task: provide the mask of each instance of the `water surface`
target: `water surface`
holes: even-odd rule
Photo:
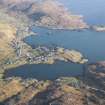
[[[101,60],[105,60],[105,47],[104,49],[105,41],[105,33],[103,32],[98,32],[90,30],[78,31],[61,30],[53,30],[41,27],[33,27],[33,31],[38,33],[38,35],[36,36],[33,35],[26,38],[25,37],[25,42],[32,46],[43,45],[47,45],[45,46],[55,45],[70,49],[73,49],[81,52],[84,56],[88,58],[90,62],[95,62]],[[49,33],[50,31],[50,35]]]
[[[39,34],[36,36],[33,35],[26,38],[24,40],[26,43],[32,46],[44,45],[49,46],[56,45],[62,47],[68,48],[69,49],[73,49],[79,51],[86,57],[89,59],[89,63],[94,62],[100,61],[101,60],[105,60],[105,46],[104,48],[105,42],[105,33],[103,32],[97,32],[90,30],[78,31],[60,30],[53,30],[41,27],[33,27],[33,29],[32,30],[37,33]],[[41,64],[37,65],[25,65],[11,70],[6,73],[6,76],[19,76],[24,78],[28,78],[47,79],[55,79],[62,76],[75,76],[82,75],[84,72],[83,66],[81,65],[69,63],[62,62],[58,62],[52,65],[45,65]],[[75,14],[79,14],[83,15],[86,22],[90,25],[95,24],[100,24],[98,25],[104,24],[105,26],[105,0],[57,0],[59,1],[73,13]]]
[[[34,65],[36,64],[30,65],[24,65],[10,70],[6,72],[5,76],[8,77],[17,76],[23,78],[35,78],[39,80],[55,80],[57,78],[64,76],[74,76],[79,77],[77,76],[82,76],[84,75],[83,66],[78,64],[69,63],[61,62],[56,62],[56,63],[52,65],[46,64],[38,64]]]
[[[38,35],[37,36],[33,35],[25,38],[24,40],[25,42],[33,47],[34,46],[42,45],[49,46],[54,46],[54,45],[70,49],[73,49],[81,52],[84,56],[85,57],[89,59],[89,63],[94,62],[100,61],[101,60],[105,60],[105,47],[104,49],[105,41],[105,33],[103,32],[97,32],[90,30],[78,31],[60,30],[53,30],[41,27],[33,27],[33,31],[38,33]],[[12,76],[18,76],[24,78],[36,78],[40,80],[50,79],[51,80],[55,79],[62,76],[74,76],[83,75],[84,72],[83,65],[68,63],[62,62],[58,62],[52,65],[43,64],[33,65],[26,65],[16,68],[13,69],[8,71],[6,74],[7,77]]]

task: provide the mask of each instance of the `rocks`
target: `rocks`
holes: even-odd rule
[[[56,85],[56,84],[54,81],[44,92],[40,93],[35,97],[31,100],[29,104],[34,105],[86,105],[82,103],[86,102],[85,101],[84,98],[84,94],[82,94],[80,90],[74,89],[76,88],[69,86],[71,85],[64,84],[60,85]]]
[[[0,102],[3,102],[5,100],[6,102],[7,98],[10,102],[11,100],[14,99],[14,103],[16,101],[17,103],[17,100],[15,100],[16,97],[18,100],[18,103],[21,103],[28,102],[28,100],[29,100],[35,95],[39,92],[40,92],[47,88],[47,87],[50,83],[50,81],[39,81],[35,79],[22,79],[18,77],[12,77],[10,78],[4,79],[1,84],[1,81],[0,84]],[[17,104],[20,105],[21,105],[21,104]],[[11,96],[15,96],[13,97]],[[10,98],[12,97],[12,99]]]
[[[64,53],[64,48],[58,47],[57,50],[58,53]]]
[[[55,62],[53,58],[49,58],[45,60],[45,63],[48,64],[54,64],[54,62]]]
[[[47,89],[47,88],[50,84],[52,82],[48,81],[36,81],[35,79],[21,80],[23,79],[19,80],[14,78],[10,78],[12,79],[8,81],[4,86],[4,88],[1,88],[3,85],[0,87],[0,96],[1,94],[0,98],[0,102],[2,102],[6,105],[21,105],[25,104],[23,105],[28,105],[28,104],[33,98],[37,96],[38,93],[42,92]],[[9,85],[12,85],[13,86],[11,90],[10,91],[11,86]],[[5,91],[7,92],[7,95],[5,95],[6,94]],[[2,100],[6,99],[5,100],[5,101]],[[16,81],[16,82],[12,82],[15,81]],[[6,84],[6,89],[5,87]],[[4,94],[3,93],[1,92],[4,92]],[[18,81],[18,84],[17,82]]]
[[[82,99],[84,97],[79,96],[78,94],[74,94],[68,93],[69,94],[64,94],[62,97],[57,100],[54,101],[49,104],[53,105],[84,105]]]
[[[91,64],[88,66],[88,70],[87,81],[89,77],[90,80],[91,78],[90,82],[91,81],[90,83],[94,84],[92,85],[100,89],[105,90],[105,61],[101,61],[93,64]]]
[[[24,88],[20,83],[18,80],[13,80],[9,82],[2,86],[0,86],[0,102],[3,101],[8,98],[12,96],[17,94],[19,92]]]
[[[24,80],[20,78],[8,78],[5,82],[0,84],[0,103],[2,103],[4,105],[103,105],[105,104],[105,100],[104,99],[105,95],[103,92],[89,88],[87,89],[80,87],[78,88],[73,85],[72,84],[72,83],[77,84],[78,80],[75,78],[65,77],[61,77],[54,81],[38,81],[34,79],[30,79]],[[12,90],[11,88],[12,85]],[[59,85],[58,83],[59,81]],[[4,100],[6,101],[3,101]]]
[[[89,89],[87,90],[86,91],[86,103],[89,105],[104,105],[105,103],[105,101],[104,96],[105,98],[105,93],[94,89]]]

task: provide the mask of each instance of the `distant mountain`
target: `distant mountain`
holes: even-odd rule
[[[77,29],[86,28],[88,27],[86,23],[83,21],[83,17],[78,15],[74,15],[67,10],[63,5],[59,3],[55,0],[39,0],[41,1],[35,0],[1,0],[0,3],[1,5],[2,3],[2,7],[4,7],[8,9],[8,10],[13,12],[16,13],[20,12],[23,13],[29,18],[34,21],[36,25],[44,26],[49,27],[49,26],[51,27],[60,28]]]

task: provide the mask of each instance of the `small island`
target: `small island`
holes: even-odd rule
[[[92,26],[93,30],[97,31],[98,32],[105,32],[105,26],[93,26],[93,28]]]

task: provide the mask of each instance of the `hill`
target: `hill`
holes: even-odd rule
[[[73,14],[66,9],[63,5],[59,3],[55,0],[44,0],[40,1],[36,0],[21,0],[23,1],[19,0],[2,0],[0,4],[2,4],[2,7],[4,7],[8,8],[9,13],[10,11],[14,13],[14,14],[16,13],[20,13],[20,12],[24,14],[30,19],[34,22],[35,25],[49,27],[54,28],[58,28],[75,29],[79,29],[88,28],[88,25],[83,21],[83,17],[81,15],[77,15]]]
[[[0,23],[0,61],[1,61],[9,56],[11,56],[13,54],[13,50],[10,46],[11,39],[12,41],[15,36],[15,29],[12,28],[12,27],[5,23]]]

